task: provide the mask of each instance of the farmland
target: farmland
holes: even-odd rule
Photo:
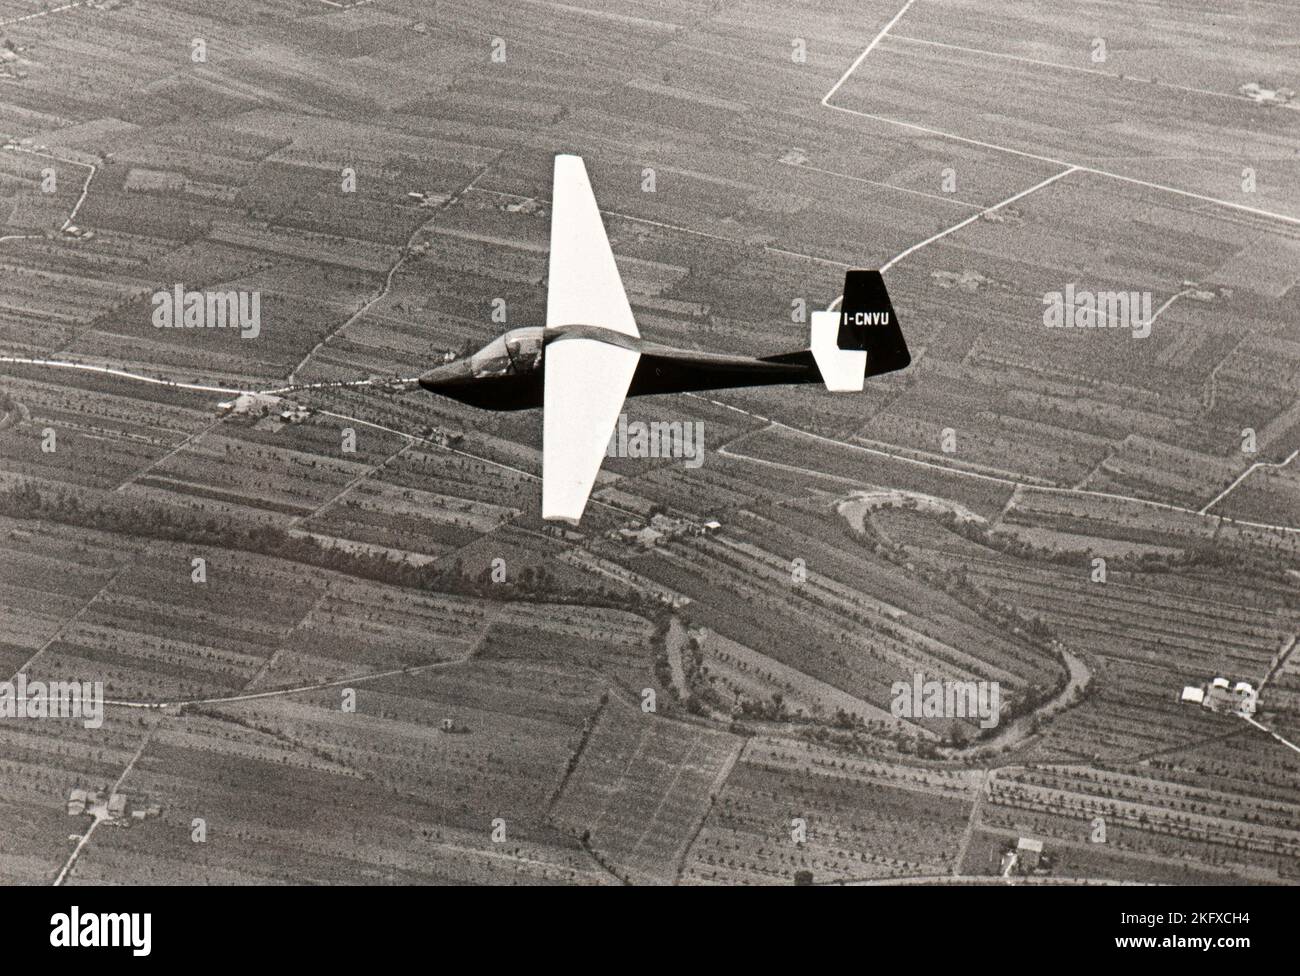
[[[1300,103],[1243,95],[1247,85],[1300,89],[1288,38],[1300,22],[1284,3],[1224,16],[1207,0],[1129,11],[1113,4],[936,0],[764,4],[740,0],[468,4],[150,0],[49,11],[30,0],[0,0],[0,136],[0,677],[102,682],[104,723],[0,717],[0,880],[12,883],[794,884],[996,875],[1019,837],[1041,838],[1057,879],[1296,884],[1300,875],[1300,310]],[[552,156],[583,155],[642,337],[678,347],[761,356],[807,344],[807,312],[835,302],[846,268],[883,268],[914,362],[846,397],[806,385],[631,399],[630,419],[703,422],[705,460],[610,459],[576,530],[540,519],[541,412],[489,413],[412,388],[411,376],[545,316]],[[154,327],[155,294],[177,287],[259,294],[261,331]],[[1150,329],[1045,327],[1045,297],[1068,286],[1151,294]],[[1000,716],[900,714],[898,685],[917,680],[999,688]],[[125,828],[65,812],[70,790],[108,787],[161,811]],[[1223,676],[1260,689],[1256,723],[1178,701],[1180,690]],[[658,518],[677,528],[647,546],[628,539]]]

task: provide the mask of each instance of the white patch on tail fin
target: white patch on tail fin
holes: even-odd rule
[[[838,347],[838,337],[841,315],[839,311],[812,311],[810,318],[810,348],[828,391],[835,392],[859,392],[864,389],[867,358],[867,350],[846,350]]]

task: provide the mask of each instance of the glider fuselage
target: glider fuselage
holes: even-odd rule
[[[713,354],[665,346],[595,326],[573,325],[556,328],[528,327],[508,331],[472,355],[434,368],[418,378],[421,388],[479,408],[497,410],[519,410],[542,407],[544,391],[544,358],[547,347],[569,339],[586,338],[633,350],[641,354],[626,396],[636,396],[782,384],[820,383],[823,378],[808,350],[761,358]]]

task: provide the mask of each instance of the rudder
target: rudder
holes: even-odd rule
[[[898,370],[910,365],[911,357],[881,274],[879,270],[849,270],[846,275],[840,313],[837,347],[844,350],[863,350],[867,352],[866,375],[871,376]]]

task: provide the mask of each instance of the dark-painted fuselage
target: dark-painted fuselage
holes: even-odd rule
[[[641,354],[627,396],[639,396],[756,386],[817,383],[823,380],[809,350],[761,358],[720,355],[673,348],[587,326],[558,329],[526,328],[507,332],[471,356],[436,367],[419,377],[419,385],[427,390],[486,410],[519,410],[542,407],[545,347],[554,342],[587,337],[635,349]]]

